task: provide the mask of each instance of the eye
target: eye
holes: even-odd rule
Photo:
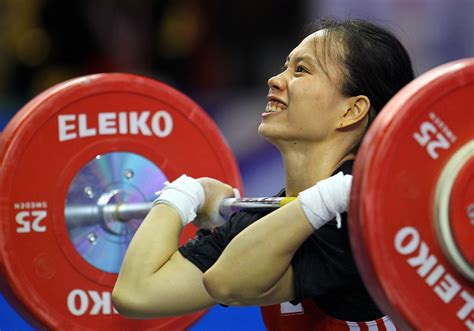
[[[305,67],[301,66],[297,66],[295,69],[295,72],[302,73],[308,73],[308,71]]]

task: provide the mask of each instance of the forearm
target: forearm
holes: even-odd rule
[[[217,295],[240,296],[244,298],[263,296],[267,292],[271,290],[284,274],[288,267],[295,252],[306,239],[314,232],[314,228],[309,224],[297,200],[253,223],[232,240],[213,267],[206,272],[204,279],[206,287],[211,291],[215,289],[224,292]]]
[[[163,204],[159,204],[151,209],[132,239],[125,256],[116,285],[116,289],[123,285],[129,287],[137,287],[161,268],[177,250],[179,237],[182,229],[182,222],[177,212],[172,208]]]
[[[196,180],[190,177],[183,175],[165,187],[157,200],[158,205],[153,207],[136,233],[128,249],[117,281],[112,294],[113,303],[119,312],[126,316],[140,318],[171,316],[193,312],[210,306],[216,302],[209,295],[203,285],[202,278],[203,273],[196,266],[186,259],[177,251],[180,233],[184,224],[189,220],[196,220],[196,214],[211,221],[215,210],[214,206],[223,198],[232,196],[233,192],[231,187],[211,179],[203,178]],[[209,190],[208,186],[213,186],[215,190]]]

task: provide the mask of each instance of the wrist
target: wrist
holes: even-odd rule
[[[183,225],[184,226],[196,218],[197,211],[203,206],[205,199],[205,194],[202,185],[195,179],[185,175],[183,175],[171,183],[167,183],[157,199],[154,201],[153,205],[164,204],[169,206],[176,210],[180,217]]]
[[[339,173],[333,176],[319,182],[315,185],[301,192],[298,196],[299,201],[304,213],[308,220],[315,230],[317,230],[331,220],[335,218],[338,220],[338,225],[340,228],[340,214],[347,211],[352,180],[352,175],[344,175],[341,171]]]

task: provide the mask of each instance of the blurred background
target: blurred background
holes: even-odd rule
[[[307,24],[326,16],[345,18],[366,18],[386,27],[398,35],[411,54],[417,75],[435,66],[460,58],[474,56],[474,0],[230,0],[226,1],[210,0],[0,0],[0,130],[28,100],[52,85],[74,77],[100,72],[123,72],[140,74],[160,80],[184,92],[202,106],[218,124],[237,158],[244,182],[245,194],[250,197],[275,194],[283,185],[283,170],[278,151],[257,135],[257,127],[266,102],[267,79],[279,71],[287,55],[301,38]],[[264,330],[258,308],[228,308],[216,307],[194,326],[193,330]],[[32,329],[0,297],[0,330],[27,330]]]

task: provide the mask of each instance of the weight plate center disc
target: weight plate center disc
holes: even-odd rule
[[[155,198],[155,192],[162,187],[167,178],[161,170],[153,163],[144,157],[134,153],[126,152],[113,152],[98,156],[86,164],[78,173],[71,183],[67,195],[65,206],[65,220],[69,237],[76,250],[85,260],[98,269],[112,273],[118,273],[125,253],[132,238],[142,221],[140,218],[122,220],[116,215],[104,212],[104,208],[110,205],[127,204],[151,201]]]

